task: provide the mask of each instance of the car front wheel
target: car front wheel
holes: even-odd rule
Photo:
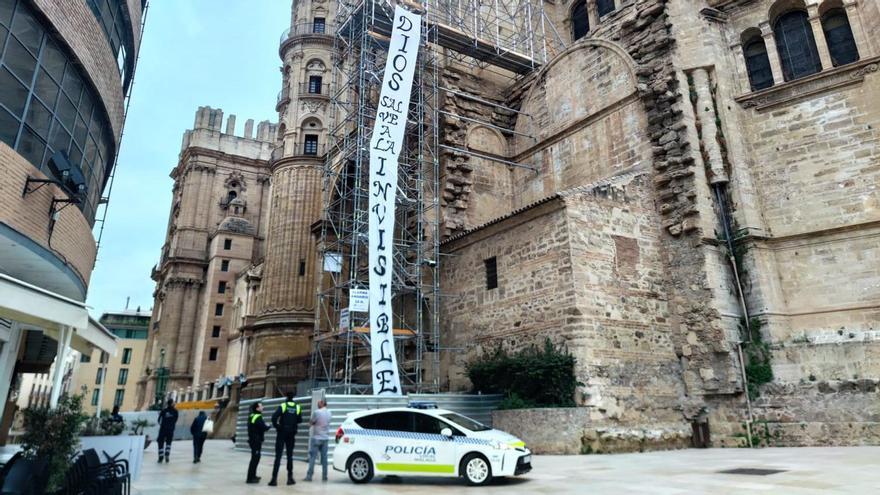
[[[469,485],[479,486],[488,484],[492,478],[491,466],[484,456],[477,454],[470,454],[462,460],[462,474]]]
[[[349,461],[348,472],[349,476],[352,482],[360,484],[369,482],[373,478],[374,474],[373,464],[368,456],[363,453],[355,453]]]

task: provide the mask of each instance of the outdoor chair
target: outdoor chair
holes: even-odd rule
[[[46,461],[42,459],[34,460],[25,459],[18,453],[3,467],[3,478],[0,490],[0,494],[5,495],[42,495],[45,490],[47,479],[47,470],[48,466]]]

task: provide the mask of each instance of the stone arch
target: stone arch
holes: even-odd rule
[[[474,125],[467,128],[465,141],[469,149],[484,152],[501,156],[507,156],[508,153],[506,140],[500,131],[484,125]]]
[[[302,131],[308,130],[312,131],[319,132],[323,130],[323,125],[322,121],[319,116],[315,115],[308,115],[303,117],[298,125],[298,129]]]
[[[617,68],[622,70],[626,81],[617,81],[623,85],[615,89],[614,94],[604,99],[601,103],[610,103],[626,97],[636,92],[638,79],[636,74],[637,64],[623,47],[613,42],[600,39],[584,38],[568,47],[555,57],[539,71],[523,99],[522,109],[527,113],[534,115],[543,112],[543,108],[528,108],[536,102],[540,106],[549,102],[546,93],[548,81],[548,75],[555,72],[563,72],[574,65],[570,63],[562,65],[562,62],[580,56],[586,51],[593,50],[607,52],[617,63]],[[586,83],[585,79],[582,74],[573,74],[565,83],[570,83],[571,89],[576,84]],[[516,139],[513,147],[515,154],[534,143],[523,143],[522,139]],[[528,134],[534,129],[524,129],[523,119],[519,118],[516,126],[517,130]],[[547,126],[553,122],[544,122],[541,126],[546,132],[550,130]],[[587,116],[593,110],[586,108],[582,113]],[[547,109],[545,113],[552,114],[552,110]],[[555,78],[560,82],[566,78]],[[531,133],[537,136],[538,132]]]
[[[807,6],[804,0],[778,0],[770,6],[768,13],[768,20],[771,27],[772,27],[781,15],[797,10],[807,11]]]
[[[319,57],[312,57],[304,66],[305,72],[319,72],[324,73],[327,69],[327,65],[324,60]]]
[[[649,166],[652,159],[652,146],[648,136],[647,111],[639,97],[637,65],[625,49],[612,41],[584,37],[559,54],[543,68],[526,91],[516,125],[517,134],[511,139],[513,160],[538,168],[536,172],[520,169],[513,170],[512,194],[518,207],[563,190],[588,184],[623,172]]]

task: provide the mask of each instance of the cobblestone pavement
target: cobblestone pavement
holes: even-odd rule
[[[155,443],[147,450],[140,479],[134,482],[133,495],[179,494],[194,495],[231,493],[250,494],[295,493],[369,494],[390,493],[414,494],[455,493],[474,495],[486,493],[583,494],[781,494],[880,494],[880,447],[853,447],[683,450],[637,454],[575,456],[534,456],[532,473],[521,477],[498,480],[486,488],[466,487],[461,480],[412,477],[394,481],[377,478],[369,485],[353,485],[346,475],[330,470],[329,482],[304,482],[305,463],[295,463],[296,486],[268,487],[272,458],[264,456],[258,473],[262,478],[261,485],[246,485],[244,481],[249,455],[232,450],[232,442],[221,440],[207,441],[201,464],[192,464],[191,442],[175,441],[171,464],[157,464]],[[767,475],[722,474],[718,471],[737,468],[779,469],[784,472]]]

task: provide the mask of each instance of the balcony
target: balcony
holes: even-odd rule
[[[299,141],[294,145],[293,156],[304,157],[322,157],[325,153],[325,144],[314,141]]]
[[[302,83],[298,85],[297,91],[297,95],[301,97],[318,97],[329,98],[330,94],[330,85],[327,84]]]
[[[276,101],[276,106],[274,110],[279,111],[281,106],[290,102],[289,90],[285,87],[278,93]]]
[[[300,38],[307,37],[322,41],[328,41],[332,42],[332,38],[335,33],[333,27],[321,22],[307,22],[305,23],[299,23],[285,30],[280,37],[279,44],[282,49],[289,40],[296,38]]]
[[[326,144],[310,140],[308,141],[300,141],[293,143],[288,142],[285,146],[278,146],[272,150],[270,162],[274,163],[286,158],[313,159],[321,160],[326,152]]]

